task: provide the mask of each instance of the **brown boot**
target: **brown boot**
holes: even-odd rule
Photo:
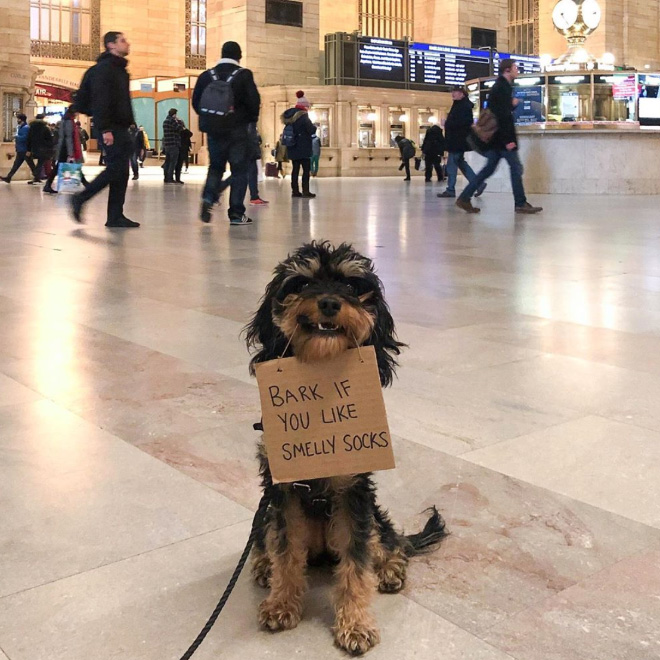
[[[459,197],[456,201],[456,206],[469,213],[473,214],[480,213],[481,209],[473,206],[470,200],[464,200]]]

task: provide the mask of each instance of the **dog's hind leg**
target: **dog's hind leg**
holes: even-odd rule
[[[271,561],[266,550],[266,531],[271,522],[270,510],[266,518],[256,530],[254,544],[252,552],[252,564],[251,573],[253,578],[258,585],[264,588],[268,586],[272,569],[271,565]]]
[[[401,537],[395,530],[386,512],[376,505],[374,515],[378,532],[371,540],[372,546],[372,555],[374,559],[374,567],[378,580],[378,590],[384,593],[398,593],[403,587],[405,582],[408,562],[408,558],[404,550],[401,546]]]
[[[328,540],[329,548],[339,556],[339,563],[334,572],[338,581],[335,594],[336,619],[333,630],[336,644],[352,655],[361,655],[377,644],[380,640],[379,633],[369,608],[376,584],[376,577],[373,571],[373,558],[369,552],[373,546],[371,538],[377,534],[373,524],[371,505],[367,498],[368,494],[353,490],[350,500],[341,494],[333,511],[329,529]]]
[[[302,602],[306,584],[307,544],[307,533],[305,517],[298,500],[287,498],[281,509],[275,510],[266,532],[266,551],[271,564],[270,585],[270,594],[261,604],[259,610],[259,621],[262,626],[272,631],[291,629],[297,626],[302,616]]]

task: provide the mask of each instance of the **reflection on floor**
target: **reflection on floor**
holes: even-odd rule
[[[378,475],[381,500],[408,531],[417,525],[423,508],[438,503],[452,533],[440,551],[415,561],[403,595],[374,597],[383,642],[368,656],[375,659],[458,660],[647,660],[660,657],[660,235],[656,198],[557,196],[537,199],[547,210],[533,218],[514,217],[510,195],[484,194],[480,216],[467,216],[436,195],[442,186],[392,179],[318,180],[316,201],[290,199],[288,182],[268,181],[261,186],[269,207],[251,209],[253,227],[228,227],[225,204],[207,227],[196,220],[202,173],[189,174],[186,186],[163,187],[155,167],[130,185],[126,215],[143,223],[139,230],[105,230],[101,198],[85,210],[87,225],[75,226],[68,218],[65,197],[51,198],[18,181],[0,189],[0,550],[0,658],[14,660],[162,659],[179,657],[205,621],[238,559],[258,497],[254,455],[259,404],[239,332],[256,305],[273,266],[295,246],[314,237],[351,242],[375,260],[406,349],[397,381],[386,396],[398,468]],[[314,573],[302,624],[294,631],[272,636],[258,631],[255,612],[262,593],[243,576],[223,616],[196,658],[342,658],[329,633],[332,617],[327,575]]]

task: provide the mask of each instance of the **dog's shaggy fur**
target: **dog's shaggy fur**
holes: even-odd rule
[[[271,505],[255,540],[252,573],[258,585],[270,588],[270,594],[259,607],[259,621],[264,628],[274,631],[294,628],[301,619],[307,564],[328,559],[336,566],[336,618],[333,630],[337,645],[353,655],[363,654],[379,642],[379,632],[369,611],[370,600],[376,587],[383,593],[396,593],[404,587],[408,558],[436,544],[445,536],[444,522],[435,508],[421,533],[406,537],[396,532],[386,512],[377,503],[374,483],[369,473],[312,480],[297,484],[280,484],[273,486],[264,446],[260,443],[259,454],[262,485],[273,493]],[[356,345],[373,345],[376,352],[381,384],[385,387],[391,383],[402,343],[396,340],[393,320],[383,296],[381,281],[374,272],[372,262],[345,243],[334,248],[327,242],[313,242],[303,246],[277,266],[256,314],[246,329],[248,346],[257,351],[251,362],[252,374],[256,363],[277,358],[286,352],[305,362],[327,360]]]

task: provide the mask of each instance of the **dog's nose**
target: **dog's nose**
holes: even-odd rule
[[[341,307],[341,302],[335,298],[329,297],[325,297],[318,300],[318,305],[319,309],[324,316],[330,317],[334,316],[340,311]]]

